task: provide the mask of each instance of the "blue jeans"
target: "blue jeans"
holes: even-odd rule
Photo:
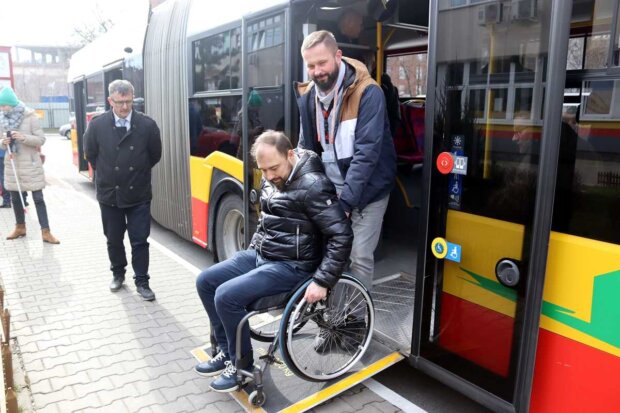
[[[148,283],[149,277],[148,273],[149,263],[149,244],[147,240],[150,234],[151,217],[150,201],[128,208],[121,208],[100,204],[101,214],[104,234],[107,239],[107,249],[113,275],[119,277],[124,277],[127,264],[124,242],[125,230],[128,233],[132,250],[132,267],[134,271],[135,284],[140,285]]]
[[[47,212],[42,190],[32,191],[32,197],[35,204],[37,215],[41,229],[49,229],[49,224]],[[13,209],[17,224],[25,224],[25,218],[24,209],[18,191],[10,191]],[[22,192],[25,201],[26,192]]]
[[[247,314],[246,307],[257,299],[268,296],[290,291],[301,281],[308,278],[311,273],[299,270],[294,261],[267,261],[263,259],[253,249],[237,252],[232,258],[214,265],[201,272],[198,276],[196,282],[197,291],[212,324],[216,340],[220,349],[229,355],[234,364],[236,360],[236,328],[240,321]],[[249,328],[246,324],[242,330],[241,357],[245,357],[252,351],[249,333]]]

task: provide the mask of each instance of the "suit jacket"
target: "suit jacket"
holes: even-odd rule
[[[85,155],[95,172],[95,179],[97,190],[97,199],[100,203],[125,209],[152,200],[151,169],[160,161],[162,148],[159,128],[153,119],[141,113],[134,110],[131,119],[131,125],[129,131],[116,127],[113,111],[109,111],[91,121],[85,133]]]

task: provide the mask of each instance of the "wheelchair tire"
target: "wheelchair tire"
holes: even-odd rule
[[[276,310],[273,310],[269,312],[274,318],[274,320],[268,323],[255,326],[250,325],[250,336],[255,340],[263,342],[273,342],[278,334],[281,324],[281,318],[284,308]],[[297,324],[294,328],[296,332],[305,325],[305,322]],[[303,284],[300,288],[304,291],[312,280],[309,280]]]
[[[248,398],[249,403],[253,406],[255,407],[259,407],[263,406],[266,401],[266,395],[263,391],[257,392],[259,391],[255,390],[250,393],[250,394]]]
[[[252,339],[263,342],[273,342],[273,341],[277,334],[280,326],[280,318],[276,319],[266,324],[262,324],[259,326],[254,326],[250,325],[250,335]],[[275,310],[268,312],[271,316],[275,318],[280,316],[282,312],[281,308],[280,310]]]
[[[283,360],[294,373],[303,379],[316,382],[332,380],[345,374],[361,359],[371,342],[374,325],[374,307],[371,297],[363,285],[356,279],[344,274],[333,289],[325,302],[316,303],[310,306],[304,300],[305,286],[297,290],[285,308],[282,318],[279,335],[279,343]]]

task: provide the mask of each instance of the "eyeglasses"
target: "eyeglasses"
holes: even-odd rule
[[[112,99],[112,101],[115,105],[122,106],[131,106],[133,103],[133,99],[131,100],[117,101]]]

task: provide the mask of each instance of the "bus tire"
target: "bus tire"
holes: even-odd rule
[[[243,202],[241,196],[234,194],[228,194],[223,197],[218,206],[216,217],[215,239],[216,255],[219,263],[233,256],[236,252],[245,248],[244,222],[243,211]]]

